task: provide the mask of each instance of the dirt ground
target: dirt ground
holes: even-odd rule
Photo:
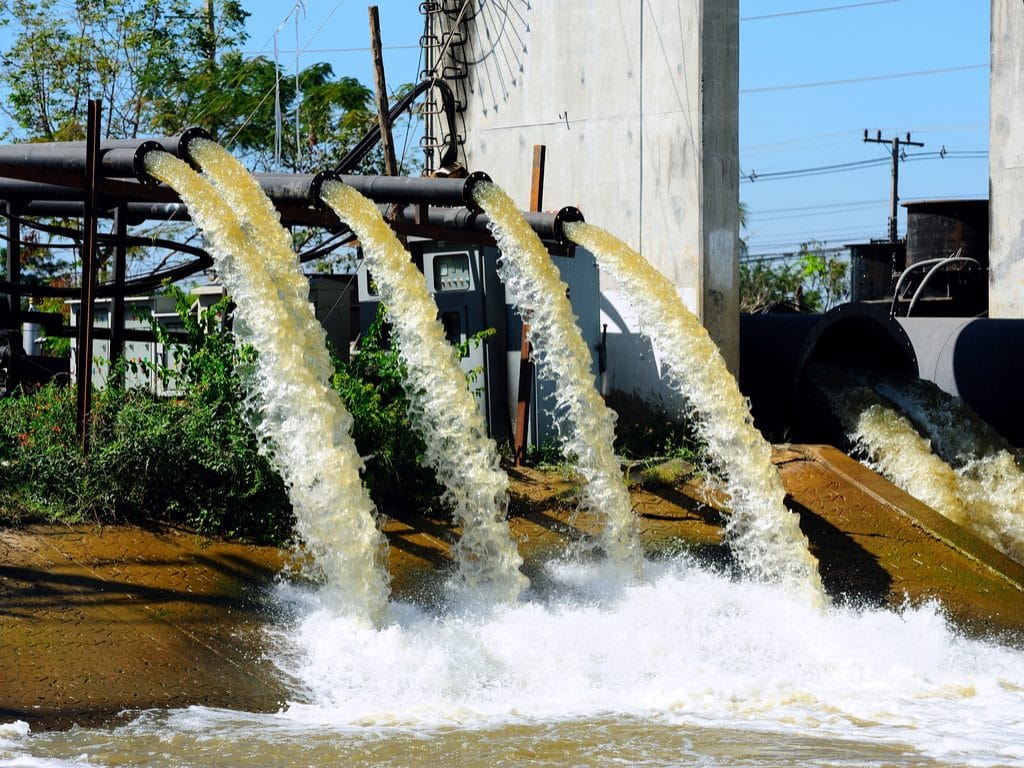
[[[259,711],[277,710],[289,696],[286,682],[267,660],[263,626],[274,614],[267,588],[288,565],[290,554],[276,549],[215,541],[172,528],[53,526],[0,530],[0,721],[23,719],[36,730],[115,721],[141,709],[201,704]],[[1024,646],[1024,569],[832,448],[794,445],[776,451],[775,460],[788,493],[787,504],[798,513],[830,595],[836,600],[895,606],[936,598],[965,630]],[[632,496],[646,550],[654,556],[684,550],[729,567],[717,497],[680,466],[669,465],[634,474]],[[572,518],[572,483],[556,472],[513,469],[510,522],[529,576],[538,577],[540,564],[593,527],[593,521]],[[413,514],[386,522],[395,596],[414,599],[444,577],[450,545],[459,534],[443,520]]]

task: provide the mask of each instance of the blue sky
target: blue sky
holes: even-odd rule
[[[739,193],[748,210],[747,238],[752,255],[791,251],[812,238],[833,245],[885,237],[890,189],[889,145],[863,143],[863,130],[881,131],[884,138],[909,133],[927,146],[907,149],[908,155],[926,153],[900,164],[900,200],[987,197],[989,0],[740,0],[740,166],[746,176]],[[308,0],[304,3],[249,2],[249,52],[272,56],[276,29],[279,63],[294,69],[297,19],[301,66],[328,60],[339,74],[351,74],[371,86],[372,72],[368,47],[367,3],[350,0]],[[381,0],[379,6],[388,82],[391,87],[416,80],[422,19],[413,0]],[[811,173],[772,178],[768,174],[818,168]],[[842,171],[825,168],[850,163],[866,164]],[[936,156],[945,147],[946,158]]]

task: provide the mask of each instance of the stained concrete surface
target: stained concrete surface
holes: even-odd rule
[[[44,527],[0,530],[0,720],[25,719],[36,730],[115,721],[141,709],[205,705],[274,712],[292,697],[286,681],[267,659],[266,624],[276,617],[268,588],[289,563],[289,555],[277,549],[214,541],[177,529],[120,526]],[[792,508],[799,513],[828,590],[835,600],[894,607],[935,599],[964,630],[1024,646],[1024,568],[834,449],[818,446],[790,446],[774,454]],[[729,553],[722,540],[722,496],[695,478],[670,475],[631,489],[644,545],[654,558],[683,550],[729,568]],[[594,528],[596,521],[573,516],[572,483],[557,472],[513,468],[510,524],[531,579],[543,579],[542,563]],[[449,548],[459,534],[442,519],[412,513],[387,521],[393,593],[404,599],[427,601],[450,567]]]

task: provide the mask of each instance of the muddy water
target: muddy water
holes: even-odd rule
[[[646,562],[640,582],[608,567],[550,560],[521,605],[472,610],[441,594],[426,606],[393,601],[386,622],[378,629],[340,615],[319,595],[294,586],[279,586],[271,597],[286,610],[268,631],[273,661],[290,682],[290,702],[277,714],[264,715],[204,708],[139,713],[131,723],[113,728],[32,734],[16,722],[0,730],[0,765],[90,766],[267,765],[549,765],[852,766],[1017,765],[1024,761],[1024,653],[1013,648],[963,637],[932,604],[899,612],[848,607],[815,608],[774,586],[736,581],[682,557]]]

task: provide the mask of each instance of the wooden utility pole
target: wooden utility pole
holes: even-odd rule
[[[891,188],[890,215],[888,225],[888,236],[890,242],[896,242],[898,237],[897,226],[898,204],[898,166],[900,158],[900,146],[907,146],[923,147],[924,143],[911,141],[911,136],[909,132],[902,141],[897,135],[890,139],[883,139],[879,130],[874,138],[869,138],[867,128],[864,132],[864,143],[876,143],[891,144],[892,150]]]
[[[386,176],[397,176],[397,165],[391,130],[387,90],[384,70],[378,6],[369,6],[368,11],[369,15],[371,50],[374,67],[374,79],[382,148],[384,153],[385,169]]]

